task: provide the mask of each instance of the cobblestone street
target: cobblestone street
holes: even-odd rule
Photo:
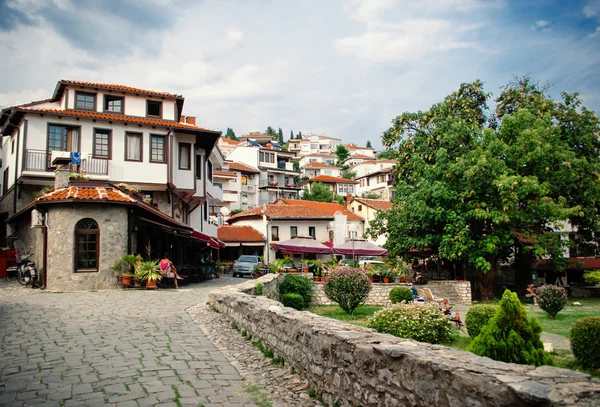
[[[14,281],[0,281],[0,406],[28,406],[37,405],[60,406],[145,406],[158,405],[165,406],[192,405],[217,406],[254,405],[243,387],[239,374],[185,311],[189,307],[206,302],[209,290],[240,281],[225,277],[178,290],[121,290],[97,292],[53,293],[23,288]]]

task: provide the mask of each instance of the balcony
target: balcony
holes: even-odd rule
[[[256,193],[257,191],[255,186],[253,185],[246,185],[242,184],[241,187],[241,191],[243,192],[252,193]]]
[[[51,170],[50,153],[44,150],[26,150],[26,157],[25,170],[30,171],[40,171],[45,172]],[[87,158],[82,159],[80,169],[91,175],[108,175],[108,159],[87,157]],[[71,168],[72,171],[78,171],[76,166],[72,165]]]
[[[299,184],[294,183],[293,179],[287,181],[275,179],[270,181],[268,180],[261,180],[258,188],[265,188],[286,189],[301,189]]]

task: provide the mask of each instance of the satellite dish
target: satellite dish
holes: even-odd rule
[[[226,207],[221,207],[220,211],[221,215],[226,216],[228,216],[230,212],[228,208]]]

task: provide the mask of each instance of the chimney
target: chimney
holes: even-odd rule
[[[186,122],[186,123],[195,126],[196,124],[196,117],[188,116],[187,115]]]
[[[186,117],[183,115],[181,115],[180,118],[179,122],[181,123],[185,123],[185,121]]]
[[[56,166],[55,173],[55,190],[68,187],[70,170],[68,165],[60,164]]]
[[[352,201],[352,197],[348,192],[345,198],[345,205],[344,205],[347,210]]]

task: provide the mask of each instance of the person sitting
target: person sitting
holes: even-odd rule
[[[411,287],[412,297],[413,297],[413,301],[421,303],[424,303],[425,299],[421,296],[418,293],[415,287]]]
[[[440,310],[444,312],[445,315],[451,315],[451,311],[452,307],[449,303],[448,299],[443,299],[440,305]]]
[[[533,298],[533,304],[536,305],[537,305],[537,295],[535,291],[535,287],[533,285],[529,285],[526,290],[526,294],[525,297],[529,298]]]
[[[450,319],[451,322],[455,322],[457,329],[461,330],[461,326],[464,326],[460,318],[459,312],[455,312],[454,315],[454,317]]]
[[[169,253],[165,253],[164,258],[160,261],[159,266],[163,277],[168,278],[172,278],[174,282],[175,288],[178,289],[178,280],[184,279],[178,275],[175,267],[169,257]]]

